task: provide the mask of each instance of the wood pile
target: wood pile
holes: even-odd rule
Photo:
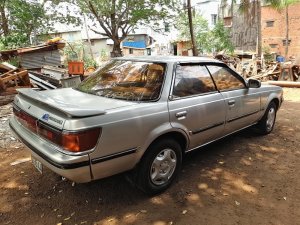
[[[32,87],[30,82],[29,75],[27,70],[19,69],[12,69],[2,64],[0,64],[0,96],[10,95],[15,94],[17,93],[16,89],[19,88],[25,88]]]

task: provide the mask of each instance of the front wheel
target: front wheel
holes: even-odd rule
[[[182,151],[180,146],[175,140],[171,139],[163,139],[151,145],[145,154],[140,163],[140,165],[137,169],[137,184],[140,189],[146,193],[151,195],[157,194],[167,189],[171,184],[177,175],[180,170],[182,159]]]
[[[264,115],[260,121],[258,122],[257,127],[258,128],[260,133],[265,135],[271,133],[274,127],[276,118],[277,108],[276,104],[273,102],[271,102],[268,107]]]

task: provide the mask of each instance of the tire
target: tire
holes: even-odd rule
[[[259,133],[263,135],[267,135],[267,134],[271,133],[274,127],[276,118],[277,108],[276,104],[273,102],[271,102],[267,108],[267,109],[264,115],[260,121],[258,123],[256,127],[258,128]]]
[[[153,144],[148,148],[139,165],[136,169],[136,183],[138,187],[145,193],[149,195],[154,195],[162,192],[168,188],[174,180],[178,174],[180,170],[182,161],[182,150],[179,144],[175,140],[171,139],[163,139],[158,141]]]

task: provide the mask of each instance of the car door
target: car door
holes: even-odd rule
[[[219,137],[223,134],[226,113],[224,100],[222,95],[217,90],[207,69],[204,65],[196,64],[182,64],[176,66],[175,70],[173,86],[171,92],[171,97],[168,103],[169,106],[170,120],[172,126],[184,130],[189,136],[190,141],[189,146],[189,150],[211,141]]]
[[[226,107],[226,117],[225,134],[227,134],[243,128],[252,124],[256,121],[260,108],[260,96],[254,89],[248,88],[243,78],[227,67],[222,64],[217,64],[213,65],[206,65],[215,83],[217,88],[220,92],[224,98]]]

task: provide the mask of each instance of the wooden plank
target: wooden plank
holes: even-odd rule
[[[27,70],[26,70],[19,72],[8,76],[3,78],[0,78],[0,81],[1,79],[3,83],[4,81],[4,83],[17,78],[20,77],[22,77],[28,75],[28,74]]]
[[[9,71],[0,75],[0,79],[5,77],[11,74],[12,74],[18,70],[19,69],[12,69],[14,70],[9,70]]]
[[[5,65],[4,66],[1,62],[0,67],[0,69],[6,71],[12,70],[11,69],[11,68]]]

